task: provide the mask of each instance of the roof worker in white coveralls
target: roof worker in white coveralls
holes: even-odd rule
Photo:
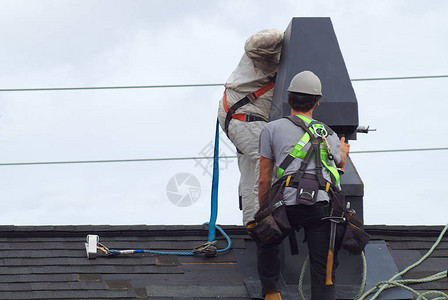
[[[258,150],[260,133],[268,120],[274,89],[275,78],[278,69],[283,39],[283,33],[274,29],[265,29],[251,36],[246,42],[244,48],[245,52],[238,65],[225,84],[225,93],[219,104],[218,118],[220,125],[237,149],[238,164],[241,175],[239,185],[240,207],[243,212],[243,225],[253,220],[254,215],[258,209],[258,192],[259,158]]]

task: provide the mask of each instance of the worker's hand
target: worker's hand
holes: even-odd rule
[[[350,147],[350,144],[346,143],[345,142],[345,137],[342,137],[340,140],[340,148],[341,154],[345,155],[346,157],[349,153]]]
[[[347,143],[345,143],[345,137],[343,137],[340,139],[340,143],[341,161],[335,165],[338,166],[336,167],[342,168],[345,166],[346,160],[349,153],[349,151],[350,145]]]

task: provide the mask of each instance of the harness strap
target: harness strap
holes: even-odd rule
[[[323,167],[321,153],[320,148],[321,140],[320,138],[320,141],[316,140],[313,141],[312,145],[314,149],[315,154],[316,166],[316,174],[319,184],[319,188],[321,189],[325,188],[326,184],[326,181],[323,176],[323,170],[322,172]]]
[[[292,162],[296,157],[297,157],[303,160],[307,153],[302,151],[303,147],[310,141],[310,135],[305,133],[301,138],[294,148],[291,151],[282,162],[279,167],[278,172],[279,179],[282,175],[284,171]]]
[[[286,116],[291,121],[296,125],[302,128],[305,132],[304,134],[296,145],[281,163],[278,170],[278,178],[282,177],[283,173],[296,157],[297,157],[303,160],[302,163],[306,160],[307,153],[314,151],[311,146],[310,151],[306,152],[302,151],[303,147],[311,140],[315,139],[313,127],[309,127],[313,121],[301,115],[305,119],[295,116]]]
[[[298,184],[302,178],[306,173],[305,172],[308,167],[309,163],[310,162],[314,152],[314,150],[312,147],[306,154],[304,159],[303,159],[299,168],[295,174],[295,175],[291,183],[298,186]]]
[[[287,116],[287,118],[296,125],[301,127],[306,132],[304,134],[296,145],[281,163],[278,170],[278,178],[282,177],[283,173],[296,157],[305,160],[307,152],[302,151],[305,145],[311,141],[317,140],[313,150],[311,150],[313,146],[309,147],[311,151],[317,153],[316,166],[316,173],[318,173],[319,183],[321,187],[325,187],[326,183],[322,173],[322,165],[329,171],[332,184],[336,186],[338,185],[340,176],[336,168],[330,165],[326,162],[328,154],[326,149],[319,146],[322,142],[322,136],[325,131],[329,134],[333,134],[334,132],[331,128],[324,124],[300,115],[294,116]],[[321,130],[320,134],[316,130]]]
[[[259,121],[265,121],[266,123],[266,119],[263,118],[255,115],[245,114],[233,114],[232,117],[232,119],[236,119],[236,120],[248,122]]]
[[[297,173],[293,173],[293,174],[285,176],[284,178],[285,182],[285,187],[288,187],[297,188],[299,180],[295,180],[295,178],[297,175]],[[301,178],[305,178],[310,179],[317,180],[317,176],[314,174],[304,173]],[[325,186],[325,187],[321,189],[325,191],[325,192],[329,192],[331,186],[330,182],[326,181]]]
[[[224,109],[227,114],[226,116],[224,130],[228,136],[228,129],[231,119],[235,119],[248,122],[255,121],[268,121],[263,118],[258,116],[241,114],[235,114],[236,110],[247,104],[255,101],[256,100],[268,91],[274,87],[275,83],[273,81],[254,92],[246,95],[246,96],[238,101],[229,108],[227,104],[226,95],[224,91],[223,102]]]

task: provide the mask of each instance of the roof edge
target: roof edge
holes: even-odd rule
[[[29,236],[38,237],[57,236],[78,237],[82,236],[84,237],[88,234],[97,234],[103,236],[180,236],[186,234],[196,236],[207,236],[208,232],[208,225],[52,225],[19,226],[11,225],[0,225],[0,237],[24,237]],[[392,236],[439,236],[445,226],[430,226],[414,225],[410,226],[402,225],[366,225],[364,230],[371,235]],[[234,235],[247,235],[245,227],[240,225],[219,225],[227,234]]]

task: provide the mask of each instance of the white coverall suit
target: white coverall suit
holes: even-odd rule
[[[247,95],[252,93],[267,85],[273,81],[277,72],[280,57],[283,35],[279,30],[267,29],[259,32],[249,38],[245,45],[245,52],[238,65],[225,84],[225,90],[227,109]],[[228,137],[240,152],[237,155],[240,174],[239,193],[242,198],[243,222],[244,226],[251,221],[259,207],[258,203],[259,147],[259,136],[266,122],[262,121],[249,122],[231,119],[228,130]],[[254,101],[239,108],[235,113],[261,117],[267,121],[269,116],[274,88],[272,88]],[[218,119],[221,126],[225,131],[226,109],[221,98],[218,113]]]

